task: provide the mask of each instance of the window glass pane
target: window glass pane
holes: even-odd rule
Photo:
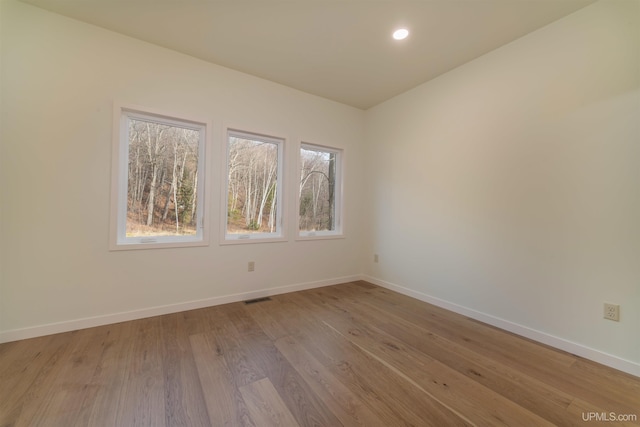
[[[336,212],[337,168],[338,153],[333,151],[317,149],[305,145],[300,150],[301,173],[299,191],[299,232],[312,232],[335,231],[337,222]]]
[[[240,133],[229,133],[228,144],[228,178],[227,201],[227,223],[226,232],[227,236],[243,237],[261,234],[273,235],[280,234],[280,225],[278,220],[279,210],[279,171],[280,167],[279,162],[281,141]]]
[[[197,232],[197,201],[199,146],[201,139],[201,131],[168,122],[148,120],[141,118],[128,117],[128,169],[127,192],[126,237],[169,236],[195,236]]]

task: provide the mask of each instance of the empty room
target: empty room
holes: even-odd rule
[[[0,426],[517,426],[640,425],[640,0],[376,0],[236,1],[180,0],[0,0]]]

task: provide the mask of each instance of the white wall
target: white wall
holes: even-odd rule
[[[590,6],[369,110],[366,117],[367,165],[370,186],[367,195],[370,218],[365,272],[371,280],[493,323],[640,374],[640,56],[640,1],[604,1]],[[621,304],[621,321],[617,323],[602,319],[604,301]],[[379,253],[380,263],[373,264],[373,253]]]
[[[370,110],[366,113],[52,14],[12,0],[1,0],[0,229],[0,341],[237,299],[239,293],[251,295],[325,284],[365,275],[370,280],[440,304],[640,375],[640,345],[637,332],[640,321],[640,228],[639,156],[640,152],[640,49],[638,1],[601,1]],[[210,118],[214,121],[213,174],[207,190],[213,236],[209,247],[108,252],[112,104],[114,100]],[[254,130],[346,148],[347,164],[347,239],[229,246],[219,246],[221,141],[224,122]],[[601,319],[603,300],[622,304],[621,323]],[[245,272],[248,260],[256,260],[256,273]],[[372,264],[373,253],[380,253],[380,263]]]
[[[345,148],[349,168],[346,177],[346,215],[353,219],[361,202],[359,194],[362,165],[357,154],[363,141],[364,112],[69,19],[18,2],[2,0],[2,129],[0,153],[1,210],[0,337],[5,340],[86,325],[225,301],[225,297],[241,293],[251,295],[280,287],[296,288],[340,281],[362,273],[360,260],[361,232],[358,221],[349,221],[346,239],[297,242],[273,243],[227,246],[219,246],[222,129],[225,122],[249,131],[264,131],[288,138],[289,142],[305,141]],[[109,252],[108,248],[112,126],[112,105],[114,100],[214,120],[213,172],[206,188],[208,207],[211,213],[212,239],[209,247]],[[256,261],[256,272],[246,273],[248,260]],[[296,213],[292,203],[288,213]]]

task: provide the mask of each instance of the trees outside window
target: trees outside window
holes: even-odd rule
[[[227,175],[225,241],[234,241],[262,239],[278,239],[283,237],[282,214],[282,169],[284,140],[230,129],[227,136]]]
[[[121,108],[119,120],[119,136],[116,146],[117,153],[114,173],[117,177],[115,200],[116,208],[115,236],[112,236],[112,246],[129,248],[145,246],[197,243],[204,243],[202,209],[204,202],[204,152],[206,137],[206,124],[131,109]]]
[[[300,171],[299,192],[298,196],[299,204],[298,229],[301,237],[342,235],[341,213],[342,201],[342,154],[341,150],[303,143],[300,150]]]
[[[210,140],[211,122],[186,119],[138,108],[115,105],[110,249],[129,249],[208,245],[208,233],[205,227],[208,222],[204,216],[205,196],[205,149]],[[225,144],[224,188],[222,192],[221,243],[286,241],[284,162],[285,139],[227,128]],[[301,142],[298,160],[299,170],[288,177],[297,202],[297,234],[299,239],[344,237],[343,220],[343,153],[341,149]]]

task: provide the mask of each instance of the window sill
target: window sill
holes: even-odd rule
[[[147,241],[124,243],[111,243],[109,249],[111,251],[135,250],[156,249],[178,248],[191,247],[199,247],[208,246],[209,244],[208,240],[188,241],[175,241],[171,242],[165,241],[154,241],[151,238]]]
[[[235,235],[232,237],[226,237],[220,241],[221,246],[222,245],[251,244],[262,243],[271,243],[286,242],[288,239],[284,236],[265,237],[258,235],[248,235]],[[240,237],[242,236],[248,236],[246,237]]]
[[[307,241],[318,240],[339,239],[343,239],[347,236],[343,233],[337,233],[318,232],[314,233],[307,233],[296,236],[296,241]]]

